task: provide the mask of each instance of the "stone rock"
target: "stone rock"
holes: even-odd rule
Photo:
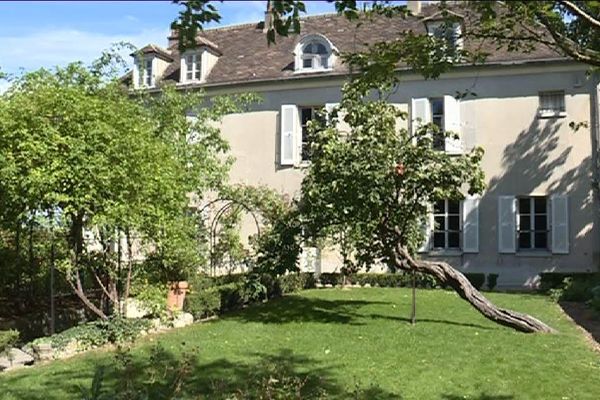
[[[54,353],[52,347],[50,343],[40,343],[33,346],[34,357],[39,361],[45,361],[53,359],[54,355]]]
[[[146,309],[148,308],[143,305],[143,303],[133,298],[128,298],[126,304],[126,308],[123,304],[124,311],[124,315],[129,319],[137,319],[142,318],[150,314],[150,310]]]
[[[192,324],[194,320],[193,315],[189,313],[179,313],[174,319],[172,323],[174,328],[179,328],[187,326]]]
[[[364,286],[365,288],[369,288],[372,287],[370,283],[366,283]]]
[[[18,368],[26,365],[30,365],[34,363],[34,358],[30,355],[17,348],[13,348],[9,350],[10,356],[4,353],[0,358],[0,371],[5,370]]]

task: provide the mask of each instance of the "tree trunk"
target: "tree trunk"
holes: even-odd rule
[[[399,244],[395,248],[395,262],[398,268],[410,272],[419,272],[434,276],[442,283],[451,287],[458,293],[460,297],[467,301],[485,317],[497,323],[514,329],[523,332],[530,333],[534,332],[557,333],[554,329],[533,317],[517,312],[497,307],[482,295],[469,281],[462,273],[452,267],[447,263],[439,261],[434,262],[424,261],[417,261],[413,259],[406,248]]]
[[[416,321],[416,273],[413,269],[412,274],[412,299],[411,320],[411,324],[415,325]]]

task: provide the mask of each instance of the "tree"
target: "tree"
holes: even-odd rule
[[[86,306],[101,318],[107,318],[107,310],[95,303],[88,294],[89,287],[99,288],[110,301],[113,311],[120,312],[122,299],[127,299],[134,272],[133,248],[154,245],[157,253],[164,255],[162,267],[170,270],[172,275],[198,266],[198,250],[193,235],[178,233],[185,232],[190,192],[201,196],[208,190],[218,188],[225,177],[231,160],[224,156],[228,148],[214,124],[224,115],[240,109],[250,99],[244,96],[214,99],[211,107],[200,107],[205,101],[203,93],[181,93],[170,87],[165,87],[162,95],[153,97],[142,93],[132,94],[112,75],[103,73],[107,64],[99,62],[87,68],[78,62],[52,71],[42,70],[26,74],[16,80],[8,91],[0,97],[0,211],[4,220],[18,226],[33,216],[43,217],[66,229],[70,255],[59,262],[72,289]],[[178,252],[169,252],[173,241],[177,242]],[[89,244],[100,244],[100,249],[91,250]],[[95,236],[95,240],[85,240],[86,233]],[[190,112],[197,116],[192,120],[186,117]]]

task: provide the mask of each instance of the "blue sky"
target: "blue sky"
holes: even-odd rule
[[[154,43],[165,46],[170,24],[176,17],[181,7],[168,1],[84,1],[48,2],[0,1],[0,68],[3,72],[17,73],[22,69],[27,71],[45,67],[50,67],[78,60],[88,62],[94,59],[113,42],[128,41],[139,47],[149,43]],[[267,1],[225,1],[215,3],[222,15],[221,26],[262,20]],[[321,1],[306,1],[308,14],[315,14],[335,11],[333,4]]]

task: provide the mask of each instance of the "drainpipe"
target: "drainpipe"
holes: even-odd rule
[[[591,78],[592,83],[590,91],[591,121],[590,127],[591,141],[592,178],[593,200],[596,208],[593,222],[597,232],[600,227],[600,156],[599,158],[600,148],[600,76],[597,72],[593,72]],[[600,244],[599,242],[597,248],[600,248]],[[600,264],[596,267],[600,269]],[[596,261],[600,263],[600,259]]]

